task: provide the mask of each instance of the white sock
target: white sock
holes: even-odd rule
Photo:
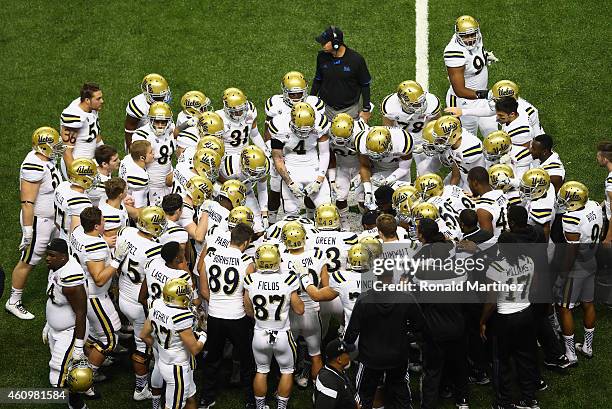
[[[161,395],[153,395],[152,398],[152,409],[160,409],[160,403]]]
[[[255,396],[256,409],[264,409],[265,407],[266,402],[266,398],[265,396],[261,397]]]
[[[289,398],[290,397],[285,397],[277,396],[277,409],[286,409],[288,404]]]
[[[272,225],[276,223],[277,221],[278,211],[276,210],[277,211],[268,210],[268,216],[269,224]]]
[[[584,341],[583,350],[586,352],[591,352],[593,344],[594,328],[589,329],[585,328],[584,329]]]
[[[10,304],[16,304],[20,302],[21,302],[22,295],[23,293],[23,289],[17,289],[13,287],[11,289],[11,293],[9,301]]]
[[[564,340],[566,349],[566,354],[567,358],[571,361],[573,361],[577,360],[577,357],[575,352],[574,335],[570,335],[570,336],[563,335]]]
[[[341,227],[344,230],[350,231],[349,218],[349,208],[347,207],[342,209],[338,209],[340,217]]]
[[[148,381],[148,374],[146,375],[135,375],[136,379],[136,388],[138,391],[142,391],[147,385]]]

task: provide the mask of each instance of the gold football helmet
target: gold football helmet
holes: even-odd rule
[[[304,228],[300,222],[296,221],[292,221],[285,224],[282,229],[281,234],[281,239],[284,244],[286,248],[291,250],[296,249],[303,248],[305,245],[306,236],[306,232]]]
[[[268,244],[263,244],[257,248],[254,259],[256,267],[258,271],[263,273],[268,272],[279,272],[280,268],[281,259],[279,250],[276,245]]]
[[[248,113],[248,101],[246,96],[243,91],[237,88],[229,88],[224,91],[223,96],[223,108],[225,113],[232,121],[236,122],[240,122],[245,119]]]
[[[307,83],[302,73],[296,71],[292,71],[284,74],[281,84],[283,92],[283,100],[288,106],[292,106],[296,103],[305,101],[306,97],[308,96],[307,91]]]
[[[367,244],[363,243],[357,243],[350,247],[347,254],[347,265],[348,269],[355,271],[368,271],[370,268],[371,257],[372,253]]]
[[[224,182],[219,191],[219,195],[226,198],[231,202],[234,207],[241,206],[245,205],[246,195],[246,188],[244,184],[240,181],[236,179],[231,179]]]
[[[505,192],[509,191],[512,188],[511,181],[514,177],[514,175],[512,167],[506,164],[497,164],[490,167],[488,171],[490,184],[494,189],[500,189]]]
[[[415,187],[420,194],[424,200],[426,200],[434,196],[441,196],[443,192],[444,188],[444,184],[442,178],[438,174],[432,173],[420,175],[415,181]]]
[[[393,149],[392,142],[392,137],[389,128],[382,126],[373,126],[368,132],[366,136],[366,154],[373,160],[380,160],[386,157]]]
[[[359,239],[358,243],[366,246],[371,255],[370,259],[376,258],[381,255],[383,250],[382,246],[382,242],[377,238],[373,236],[365,236]]]
[[[193,117],[197,116],[204,112],[212,110],[211,101],[203,92],[199,91],[189,91],[183,95],[181,99],[181,106],[184,113]]]
[[[152,73],[144,77],[141,83],[141,88],[142,92],[145,96],[148,103],[152,104],[157,101],[169,103],[172,98],[170,89],[168,83],[164,77],[158,74]]]
[[[478,44],[481,40],[481,37],[479,23],[475,18],[470,16],[465,15],[457,18],[455,24],[455,34],[458,42],[468,50],[473,50]]]
[[[430,219],[435,221],[439,218],[439,214],[438,209],[435,205],[427,202],[423,202],[416,205],[412,210],[412,215],[415,220],[423,219],[425,218]]]
[[[68,180],[73,184],[82,187],[85,191],[89,191],[95,188],[99,182],[99,177],[96,164],[92,159],[82,158],[77,158],[69,165],[67,170]]]
[[[165,215],[165,213],[161,207],[153,206],[144,207],[139,213],[136,226],[139,230],[154,237],[159,237],[164,233],[167,227],[167,221]]]
[[[163,300],[166,305],[181,308],[187,308],[191,302],[192,294],[192,288],[189,282],[183,278],[174,278],[167,281],[162,290]]]
[[[65,382],[65,387],[69,389],[70,391],[75,393],[84,392],[91,388],[93,384],[93,371],[86,360],[80,360],[76,361],[72,361],[69,367],[69,370]]]
[[[340,228],[340,217],[338,209],[335,204],[329,203],[319,205],[316,209],[314,219],[315,217],[315,225],[317,229],[322,230],[336,230]]]
[[[224,132],[224,123],[222,118],[218,114],[214,112],[207,111],[198,116],[197,128],[199,135],[201,138],[208,135],[212,135],[218,138],[223,138]]]
[[[483,143],[483,155],[488,161],[495,162],[499,161],[500,157],[510,152],[512,144],[511,138],[506,132],[499,130],[492,132],[484,138]]]
[[[315,128],[315,112],[311,105],[305,102],[298,102],[293,105],[291,111],[290,128],[297,137],[305,140]]]
[[[403,110],[409,114],[420,114],[425,112],[427,108],[426,95],[420,84],[412,80],[408,80],[400,83],[396,91]]]
[[[517,84],[512,81],[508,80],[502,80],[497,82],[492,86],[491,91],[491,99],[496,101],[504,97],[511,97],[518,100],[519,94],[519,88]]]
[[[585,206],[589,199],[589,192],[587,187],[582,183],[575,181],[568,181],[562,185],[558,192],[556,202],[557,208],[562,212],[570,212],[578,210]]]
[[[254,221],[254,214],[252,210],[246,206],[235,206],[230,212],[228,216],[227,222],[228,228],[234,228],[237,224],[242,223],[246,224],[252,228]]]
[[[354,119],[348,114],[344,113],[339,113],[333,118],[330,129],[329,135],[332,142],[334,144],[337,146],[352,146],[353,136],[354,123]]]
[[[225,155],[225,149],[223,141],[219,138],[215,136],[211,135],[205,135],[199,139],[198,143],[196,147],[196,151],[203,149],[210,149],[218,153],[221,158]]]
[[[424,127],[422,131],[422,135],[423,143],[422,145],[424,154],[431,157],[436,155],[435,143],[433,131],[436,121],[437,120],[432,120],[427,122]]]
[[[533,168],[524,173],[521,179],[519,187],[519,193],[523,201],[531,201],[536,200],[546,195],[550,185],[550,176],[543,168]]]
[[[153,102],[150,107],[148,114],[149,124],[152,130],[156,136],[160,136],[164,134],[168,129],[172,121],[172,111],[170,107],[167,103],[163,102]]]
[[[248,145],[241,150],[240,159],[241,170],[248,180],[258,181],[268,174],[270,169],[270,165],[269,160],[262,149],[254,145]]]
[[[459,119],[450,115],[446,115],[436,120],[433,129],[433,136],[435,149],[440,153],[445,151],[457,142],[461,138],[462,132],[462,127]]]
[[[400,206],[402,203],[406,203],[409,209],[421,201],[421,196],[418,190],[414,186],[410,185],[405,185],[397,188],[394,192],[392,196],[392,207],[397,211],[399,211]]]
[[[37,152],[53,161],[57,157],[62,155],[66,149],[60,136],[56,129],[49,127],[38,127],[32,135],[32,149]]]
[[[191,198],[194,206],[200,206],[204,201],[209,199],[212,195],[213,191],[213,185],[209,179],[205,176],[196,175],[190,178],[186,184],[185,188],[188,194]]]
[[[205,148],[196,151],[193,160],[193,167],[197,174],[199,175],[208,177],[211,181],[216,181],[219,175],[219,167],[221,162],[221,158],[219,154],[215,151],[211,149]]]

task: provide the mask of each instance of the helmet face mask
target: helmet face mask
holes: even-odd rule
[[[540,168],[533,168],[524,173],[519,184],[519,194],[523,202],[528,202],[536,200],[546,195],[550,185],[550,178],[547,172]]]
[[[285,74],[281,82],[281,87],[283,91],[283,100],[288,106],[292,106],[297,103],[305,101],[308,95],[307,90],[307,83],[302,73],[296,71],[292,71]]]
[[[207,111],[198,116],[197,128],[200,138],[207,136],[216,136],[219,140],[223,138],[225,127],[223,120],[217,113]]]
[[[40,127],[35,130],[32,136],[32,149],[36,152],[41,154],[52,161],[56,159],[58,156],[62,156],[67,148],[64,144],[58,132],[54,128],[48,127]]]
[[[443,153],[449,148],[450,148],[460,140],[462,133],[462,129],[460,120],[452,116],[444,116],[435,121],[432,129],[432,133],[431,137],[436,151],[439,153]]]
[[[291,116],[289,126],[294,135],[300,139],[307,139],[314,130],[315,128],[315,113],[313,108],[307,103],[302,102],[292,105]]]
[[[490,167],[488,171],[490,184],[494,189],[501,189],[502,191],[507,192],[512,188],[511,181],[514,177],[514,173],[512,168],[508,165],[504,164],[497,164]]]
[[[559,190],[555,203],[555,208],[561,212],[570,212],[578,210],[584,207],[588,200],[589,192],[587,187],[582,183],[575,181],[568,181],[563,184]]]
[[[470,51],[477,47],[481,42],[482,38],[481,37],[479,24],[477,20],[470,16],[465,15],[457,18],[455,25],[455,35],[458,43]]]
[[[224,91],[223,98],[223,108],[225,113],[230,120],[234,122],[242,122],[246,118],[248,111],[248,102],[246,96],[240,89],[234,88],[229,88]]]
[[[331,140],[334,145],[342,147],[354,145],[354,139],[353,135],[354,125],[354,120],[349,114],[342,113],[335,116],[332,121],[329,134]]]
[[[505,131],[498,130],[491,133],[484,138],[483,143],[483,155],[488,161],[497,163],[504,154],[509,154],[511,150],[512,142],[510,137]]]
[[[171,102],[172,98],[171,92],[168,84],[164,77],[158,74],[149,74],[145,76],[141,84],[141,89],[146,98],[146,99],[149,104],[153,104],[155,102],[163,102],[167,103]]]
[[[212,181],[216,181],[219,176],[219,167],[221,162],[221,158],[217,152],[211,149],[204,148],[197,151],[193,159],[193,167],[198,175],[205,176]]]
[[[399,95],[400,104],[405,112],[409,114],[421,114],[425,112],[427,108],[426,98],[425,94],[422,94],[417,101],[412,101],[408,100],[405,96]]]
[[[240,163],[242,172],[248,181],[258,181],[269,173],[269,161],[262,149],[254,145],[249,145],[241,150]]]
[[[443,180],[439,175],[432,173],[419,176],[415,181],[415,185],[416,189],[420,194],[422,199],[426,200],[433,196],[441,196],[443,192],[444,186]]]

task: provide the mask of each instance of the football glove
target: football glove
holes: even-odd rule
[[[499,60],[494,54],[492,51],[485,51],[485,57],[487,62],[487,66],[491,65],[491,64],[499,61]]]
[[[207,335],[206,332],[202,331],[195,331],[195,335],[196,335],[198,341],[203,343],[204,344],[205,344],[207,339]]]
[[[33,236],[33,226],[23,226],[22,229],[22,238],[19,246],[19,250],[23,250],[29,246],[31,244]]]
[[[306,186],[305,191],[307,196],[310,196],[319,192],[322,182],[318,180],[314,180],[316,181],[312,182]]]
[[[269,227],[269,219],[267,215],[262,215],[262,223],[264,230],[267,230]]]
[[[49,326],[46,322],[42,332],[42,340],[43,344],[47,345],[48,343],[48,335],[50,327]]]
[[[424,153],[424,149],[422,144],[414,146],[414,147],[412,151],[415,154],[419,154]]]
[[[87,358],[84,352],[83,347],[78,347],[74,346],[73,348],[72,355],[72,360],[75,361],[80,361],[87,360]]]
[[[441,162],[444,166],[450,167],[454,164],[454,160],[450,149],[447,149],[445,152],[441,153],[439,157]]]
[[[351,185],[350,189],[353,190],[357,189],[361,184],[361,177],[359,173],[352,178],[350,183]]]
[[[300,199],[304,197],[305,193],[302,186],[294,182],[291,182],[288,186],[291,191],[295,197],[296,199]]]
[[[505,154],[500,157],[499,162],[501,164],[510,164],[512,163],[512,159],[510,155],[509,154]]]
[[[370,181],[374,186],[381,186],[383,185],[385,180],[385,176],[380,174],[375,174],[371,176]]]
[[[310,285],[314,285],[311,274],[307,272],[303,273],[301,273],[299,277],[303,288],[305,289]]]
[[[120,244],[116,245],[114,253],[113,258],[110,264],[113,268],[118,269],[120,264],[121,264],[129,252],[129,243],[126,241],[122,241]]]
[[[332,204],[333,203],[337,200],[338,194],[338,188],[335,181],[334,181],[330,183],[331,190],[330,188],[331,200]]]
[[[366,192],[364,195],[364,205],[367,209],[371,210],[375,210],[377,207],[375,203],[374,196],[372,192]]]
[[[177,125],[177,130],[182,131],[190,127],[192,127],[196,125],[197,123],[197,119],[193,117],[192,117],[185,121],[178,126]]]

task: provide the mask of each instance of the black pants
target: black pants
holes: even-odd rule
[[[411,408],[411,399],[407,369],[407,362],[403,365],[389,369],[372,369],[360,364],[357,376],[357,391],[362,409],[371,409],[373,404],[374,396],[378,386],[383,384],[385,407],[387,409],[407,409]]]
[[[496,395],[496,405],[508,405],[512,403],[511,391],[512,387],[512,371],[511,360],[514,360],[518,377],[519,388],[522,399],[527,400],[535,399],[535,395],[539,378],[539,372],[537,364],[537,352],[536,333],[531,306],[524,310],[513,314],[495,314],[492,333],[493,371],[493,384]]]
[[[532,304],[533,313],[535,321],[537,339],[542,347],[544,354],[546,360],[553,360],[558,358],[565,353],[565,349],[558,337],[549,319],[550,304]]]
[[[202,375],[203,376],[201,393],[203,398],[210,402],[215,400],[217,381],[219,377],[219,370],[223,356],[223,351],[226,340],[229,339],[235,349],[237,350],[240,361],[240,375],[241,385],[245,390],[246,394],[245,397],[246,401],[254,403],[254,397],[252,384],[255,373],[255,365],[251,346],[252,342],[254,326],[250,318],[246,317],[237,320],[227,319],[222,319],[209,316],[207,324],[207,337],[206,348],[208,352],[203,362]]]
[[[485,373],[488,366],[489,356],[487,352],[486,346],[483,340],[480,336],[479,327],[480,318],[482,310],[482,304],[478,303],[471,304],[465,304],[464,308],[466,324],[467,348],[468,356],[471,363],[471,367],[470,369],[476,372]]]
[[[454,392],[454,397],[457,401],[465,397],[467,400],[468,377],[467,360],[467,345],[465,335],[457,338],[443,341],[437,341],[433,339],[425,339],[423,345],[423,370],[421,390],[422,395],[421,406],[422,409],[436,408],[441,381],[444,371],[447,371],[453,384]]]

